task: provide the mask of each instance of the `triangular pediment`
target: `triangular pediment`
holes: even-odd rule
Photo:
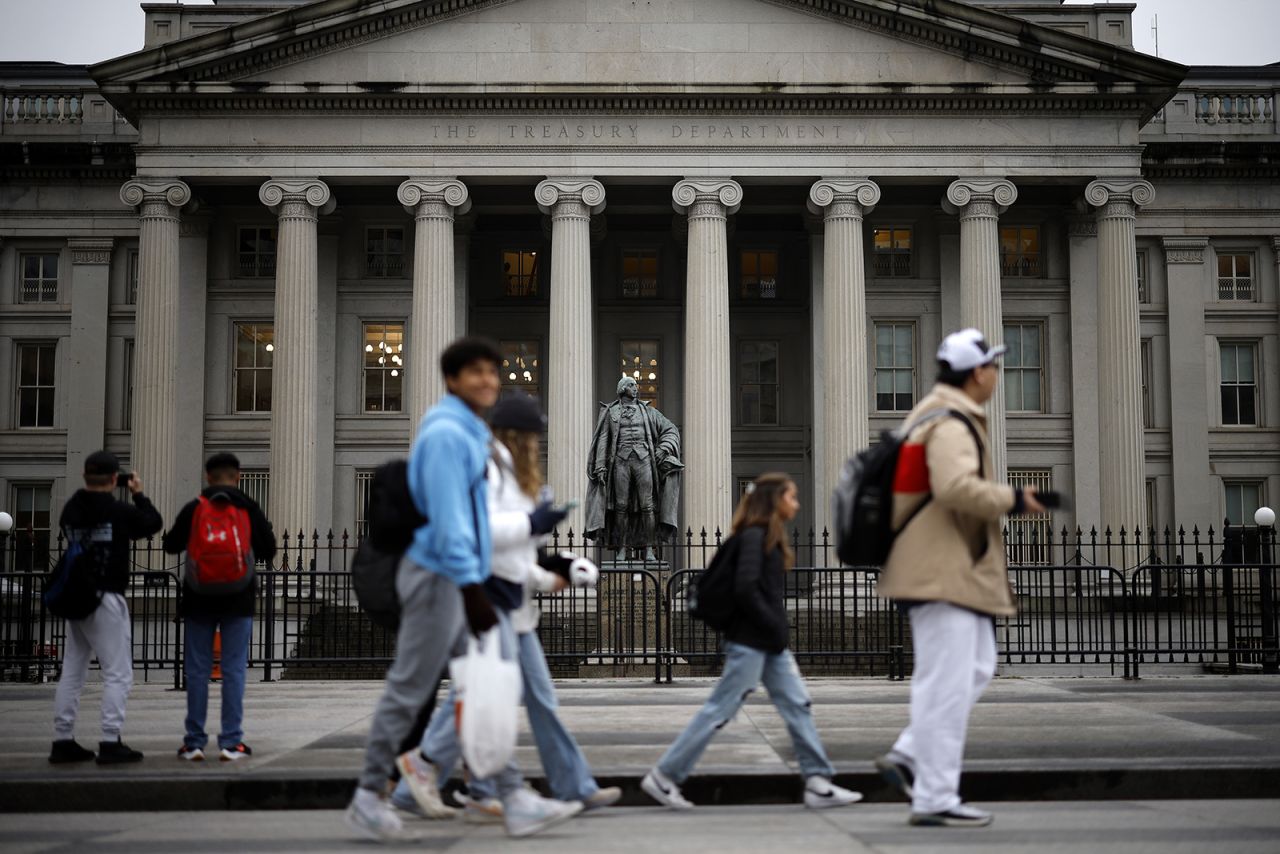
[[[951,0],[632,0],[371,0],[361,4],[314,3],[99,64],[90,71],[109,95],[127,103],[138,95],[212,92],[271,93],[470,93],[714,94],[899,96],[911,92],[933,96],[1031,93],[1039,95],[1056,88],[1078,96],[1093,91],[1148,93],[1156,105],[1181,79],[1183,67]]]

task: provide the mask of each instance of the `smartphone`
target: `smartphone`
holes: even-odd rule
[[[126,488],[132,478],[132,473],[122,472],[118,472],[116,482],[118,488]]]
[[[1037,492],[1035,496],[1036,500],[1047,509],[1064,509],[1068,503],[1067,497],[1058,491],[1047,490],[1042,492]]]

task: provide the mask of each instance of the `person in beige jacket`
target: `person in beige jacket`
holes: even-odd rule
[[[912,801],[912,825],[983,826],[991,823],[991,814],[961,802],[958,790],[969,713],[995,672],[996,654],[993,617],[1016,613],[1008,579],[1000,519],[1007,514],[1044,512],[1031,487],[1022,490],[994,482],[984,405],[993,395],[1001,373],[995,361],[1007,348],[988,345],[979,329],[966,329],[947,336],[938,349],[939,382],[903,422],[907,437],[900,452],[894,485],[894,528],[898,533],[881,574],[878,592],[908,608],[914,653],[909,722],[888,754],[875,760],[880,773]],[[921,419],[936,410],[951,410],[951,415]]]

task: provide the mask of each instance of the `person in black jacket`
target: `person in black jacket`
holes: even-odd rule
[[[79,540],[93,556],[102,596],[98,609],[82,620],[67,620],[62,670],[55,696],[55,738],[48,761],[57,764],[95,759],[95,754],[74,741],[74,730],[80,697],[91,658],[97,656],[105,685],[101,703],[102,737],[96,759],[99,765],[141,761],[143,754],[124,745],[121,738],[127,700],[132,684],[132,644],[130,616],[124,595],[129,582],[129,542],[156,534],[163,526],[162,518],[142,491],[142,482],[136,473],[129,476],[127,485],[134,504],[119,501],[114,497],[120,465],[114,454],[99,450],[84,459],[84,488],[75,492],[64,507],[59,524],[68,544]]]
[[[205,729],[208,700],[208,687],[213,664],[215,637],[220,630],[222,679],[221,706],[221,729],[218,738],[220,760],[237,761],[253,754],[243,740],[243,700],[257,584],[251,579],[243,589],[228,593],[206,593],[195,590],[185,573],[180,612],[185,622],[185,668],[187,699],[184,742],[176,754],[180,760],[203,761],[208,738]],[[253,560],[270,562],[277,550],[273,529],[259,505],[239,489],[240,461],[232,453],[215,453],[205,465],[207,485],[200,496],[211,501],[224,499],[247,513],[250,526],[250,544]],[[163,541],[165,551],[173,555],[186,551],[191,539],[192,523],[201,499],[194,500],[183,507]]]
[[[805,782],[804,805],[814,810],[859,802],[863,795],[834,785],[831,780],[835,772],[818,737],[811,709],[811,700],[788,647],[789,627],[784,601],[785,574],[794,564],[794,557],[786,539],[785,526],[799,511],[796,484],[786,475],[777,473],[758,476],[739,503],[733,519],[733,536],[721,548],[735,548],[734,579],[735,612],[725,633],[723,674],[708,700],[641,783],[641,788],[658,802],[677,811],[694,807],[679,789],[716,732],[728,724],[761,680],[787,727]]]

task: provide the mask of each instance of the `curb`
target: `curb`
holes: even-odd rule
[[[348,774],[323,775],[257,774],[206,778],[138,777],[107,779],[84,776],[68,779],[33,778],[0,780],[0,813],[11,813],[339,809],[348,804],[356,779]],[[1214,766],[1125,769],[982,770],[964,773],[961,789],[966,799],[981,802],[1020,801],[1071,801],[1280,798],[1280,768],[1253,766]],[[695,804],[708,806],[799,803],[802,791],[800,778],[794,774],[709,774],[689,778],[682,790]],[[864,793],[866,802],[891,802],[903,799],[874,772],[838,773],[835,783]],[[622,806],[655,806],[639,787],[640,775],[598,777],[599,784],[623,788]],[[529,777],[530,782],[545,790],[543,778]]]

